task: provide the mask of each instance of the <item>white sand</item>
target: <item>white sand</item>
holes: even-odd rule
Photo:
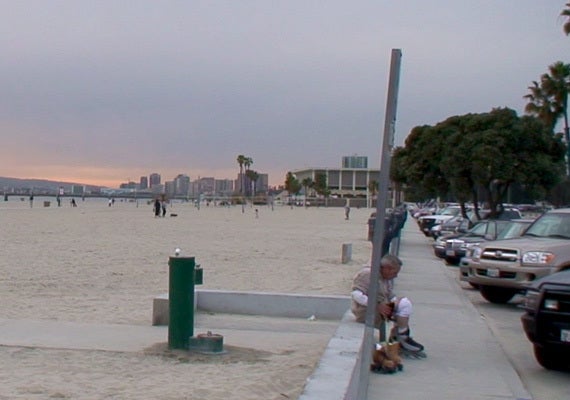
[[[110,208],[105,200],[87,199],[73,209],[65,199],[61,207],[43,207],[41,196],[36,198],[32,209],[27,201],[14,198],[0,204],[0,242],[2,246],[0,261],[0,293],[2,304],[0,318],[151,325],[152,298],[168,291],[168,258],[178,246],[184,255],[193,255],[204,270],[204,289],[213,289],[316,294],[348,294],[351,278],[358,269],[369,261],[371,245],[366,241],[368,216],[374,209],[353,209],[347,222],[342,208],[298,208],[257,206],[260,218],[255,218],[254,208],[236,206],[229,208],[202,206],[200,210],[187,203],[178,202],[169,207],[167,218],[155,218],[147,201],[131,202],[118,201]],[[232,349],[225,357],[200,359],[165,351],[160,343],[142,353],[126,353],[62,350],[0,346],[0,399],[42,399],[49,398],[94,399],[114,398],[121,399],[278,399],[297,398],[328,340],[326,335],[299,334],[299,339],[275,343],[259,343]],[[347,264],[341,264],[341,247],[343,243],[352,243],[353,260]]]

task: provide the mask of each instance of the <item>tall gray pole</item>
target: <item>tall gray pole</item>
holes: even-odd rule
[[[370,280],[362,352],[357,399],[362,400],[367,399],[370,367],[374,342],[374,336],[375,320],[378,290],[379,268],[381,257],[382,244],[384,237],[386,212],[385,208],[388,200],[389,182],[389,176],[391,159],[390,155],[394,140],[396,116],[400,69],[402,53],[400,49],[392,49],[390,70],[383,137],[383,142],[381,150],[381,165],[379,177],[379,190],[377,199],[375,228],[374,230]]]

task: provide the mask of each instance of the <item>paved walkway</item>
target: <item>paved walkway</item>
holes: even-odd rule
[[[412,318],[412,335],[427,348],[428,358],[423,360],[405,359],[404,371],[389,375],[371,374],[368,392],[368,399],[394,400],[435,399],[467,399],[471,400],[488,399],[532,399],[486,323],[464,294],[456,279],[457,269],[445,266],[442,261],[434,257],[431,247],[432,240],[421,234],[412,218],[407,221],[401,240],[400,253],[404,265],[396,284],[396,294],[409,296],[415,306]]]

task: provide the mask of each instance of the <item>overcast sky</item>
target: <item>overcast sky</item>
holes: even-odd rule
[[[561,14],[567,0],[485,0],[377,1],[243,0],[221,1],[97,0],[0,0],[2,11],[0,15],[0,176],[55,179],[112,186],[158,171],[166,181],[183,172],[193,180],[206,176],[235,179],[239,169],[236,159],[240,153],[253,158],[252,170],[269,174],[270,184],[282,184],[287,171],[308,167],[339,167],[342,156],[355,154],[369,156],[369,167],[379,167],[391,49],[402,49],[402,58],[395,144],[401,146],[413,126],[437,123],[453,115],[489,111],[495,107],[510,107],[522,114],[529,85],[557,61],[569,62],[570,37],[563,35]]]

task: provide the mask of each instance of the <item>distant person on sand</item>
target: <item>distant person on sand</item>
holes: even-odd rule
[[[74,198],[72,198],[70,203],[72,207],[77,207],[77,206],[76,202]]]
[[[161,205],[162,211],[162,217],[165,217],[167,209],[166,206],[166,201],[162,201]]]
[[[255,218],[259,218],[259,212],[257,208],[255,210]]]
[[[34,197],[32,193],[29,198],[30,204],[31,209],[33,207],[33,203]]]
[[[347,204],[345,207],[345,220],[349,220],[350,208]]]
[[[161,205],[159,199],[157,198],[154,203],[154,207],[153,208],[155,216],[156,217],[160,217],[161,209]]]

